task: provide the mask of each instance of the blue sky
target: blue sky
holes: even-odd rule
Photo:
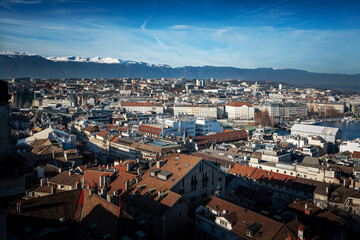
[[[197,66],[209,65],[220,66],[231,66],[243,68],[253,68],[269,66],[279,68],[294,68],[317,72],[342,73],[360,73],[360,1],[319,0],[315,1],[300,0],[262,1],[253,0],[249,1],[214,1],[205,0],[191,1],[160,1],[139,1],[135,0],[125,1],[75,1],[59,0],[53,1],[31,0],[0,0],[0,50],[25,51],[45,56],[62,56],[109,57],[155,63],[164,63],[175,67],[192,65]]]

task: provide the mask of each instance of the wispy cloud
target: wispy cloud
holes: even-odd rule
[[[0,47],[5,50],[25,51],[47,56],[60,56],[75,55],[91,57],[97,56],[110,57],[155,63],[166,63],[174,67],[188,65],[200,66],[204,65],[227,66],[250,68],[269,66],[281,68],[297,68],[319,72],[334,72],[355,73],[358,69],[360,54],[360,46],[356,40],[360,38],[360,29],[334,30],[322,30],[288,27],[278,27],[261,25],[244,27],[234,24],[216,26],[208,24],[194,26],[188,21],[169,21],[168,25],[159,25],[159,15],[151,14],[153,10],[149,4],[150,9],[147,16],[154,16],[145,19],[141,18],[126,25],[130,20],[120,15],[114,15],[107,20],[85,11],[96,11],[97,5],[92,9],[70,8],[68,13],[65,5],[54,14],[49,12],[46,16],[21,15],[6,13],[5,9],[0,20],[1,29],[0,34]],[[277,18],[282,19],[293,15],[291,11],[283,11],[276,8],[284,1],[281,1],[244,12],[248,18],[263,12],[263,19]],[[161,7],[155,3],[156,7]]]
[[[13,11],[12,6],[15,5],[28,5],[39,4],[43,2],[44,1],[38,0],[4,0],[0,1],[0,6],[6,9]]]

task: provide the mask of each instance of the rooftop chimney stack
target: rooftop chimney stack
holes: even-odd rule
[[[140,166],[137,170],[137,172],[138,176],[142,176],[142,168]]]
[[[302,225],[300,225],[298,231],[298,239],[300,240],[304,240],[304,226]]]
[[[44,186],[46,184],[47,180],[47,179],[43,177],[43,178],[40,179],[40,186]]]
[[[21,214],[23,210],[23,208],[22,204],[21,199],[17,201],[16,208],[17,214]]]
[[[125,190],[128,190],[129,186],[130,185],[128,180],[126,181],[125,182]]]
[[[56,185],[53,184],[51,188],[51,194],[55,194],[56,192]]]

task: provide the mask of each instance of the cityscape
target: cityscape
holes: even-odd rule
[[[0,0],[0,239],[77,239],[112,240],[148,239],[261,240],[360,239],[360,71],[359,67],[360,35],[359,2],[321,1],[317,4],[305,1],[137,1],[131,2]]]

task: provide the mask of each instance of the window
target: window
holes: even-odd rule
[[[182,213],[181,209],[178,213],[178,217],[181,218],[182,214]]]
[[[207,197],[207,193],[203,193],[202,195],[202,199],[208,198]]]
[[[223,220],[220,220],[220,225],[221,225],[225,227],[227,227],[227,222]]]
[[[250,237],[254,236],[253,235],[251,230],[247,229],[246,231],[246,235]]]

